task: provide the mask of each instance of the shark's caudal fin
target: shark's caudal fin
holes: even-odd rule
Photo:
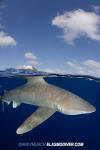
[[[56,112],[55,110],[49,108],[39,107],[31,116],[27,118],[21,126],[17,129],[16,133],[19,134],[23,134],[31,130],[43,122]]]

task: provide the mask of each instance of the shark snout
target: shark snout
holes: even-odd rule
[[[83,104],[82,109],[80,112],[80,114],[87,114],[92,113],[96,111],[96,108],[91,104],[85,101],[84,103],[86,104]]]
[[[64,99],[61,101],[60,102],[58,106],[58,111],[59,111],[65,114],[71,115],[86,114],[92,113],[96,111],[96,108],[91,104],[78,96],[74,95],[75,94],[70,93],[66,99]]]

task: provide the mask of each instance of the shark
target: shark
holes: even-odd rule
[[[45,77],[53,77],[51,76],[30,76],[26,75],[28,76],[21,76],[21,78],[23,78],[27,80],[27,83],[16,88],[8,91],[4,91],[4,92],[3,96],[0,96],[0,100],[7,103],[8,105],[12,100],[13,102],[13,108],[15,108],[19,106],[22,103],[39,106],[38,107],[37,110],[22,123],[22,125],[20,125],[16,131],[17,134],[22,134],[26,133],[30,131],[39,125],[46,120],[56,112],[58,111],[59,112],[66,115],[73,115],[88,114],[96,111],[96,108],[91,104],[82,98],[69,91],[59,87],[46,82],[45,79]]]

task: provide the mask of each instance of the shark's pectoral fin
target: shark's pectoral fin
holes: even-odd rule
[[[21,103],[13,101],[13,108],[17,108]]]
[[[56,112],[57,111],[49,108],[39,107],[32,115],[27,118],[21,126],[17,129],[16,133],[19,134],[23,134],[31,130],[43,122]]]

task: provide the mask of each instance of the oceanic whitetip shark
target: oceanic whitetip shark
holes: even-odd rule
[[[18,134],[22,134],[27,132],[31,130],[40,124],[47,119],[57,111],[67,115],[71,115],[86,114],[91,113],[96,111],[95,107],[89,103],[78,96],[68,91],[56,86],[50,84],[45,81],[44,78],[49,76],[23,76],[21,77],[27,79],[27,83],[25,85],[21,86],[9,91],[5,91],[3,96],[0,97],[1,100],[6,102],[9,104],[12,100],[13,102],[13,108],[15,108],[21,104],[22,103],[34,105],[38,106],[38,108],[31,116],[27,118],[21,126],[17,129],[16,133]]]

